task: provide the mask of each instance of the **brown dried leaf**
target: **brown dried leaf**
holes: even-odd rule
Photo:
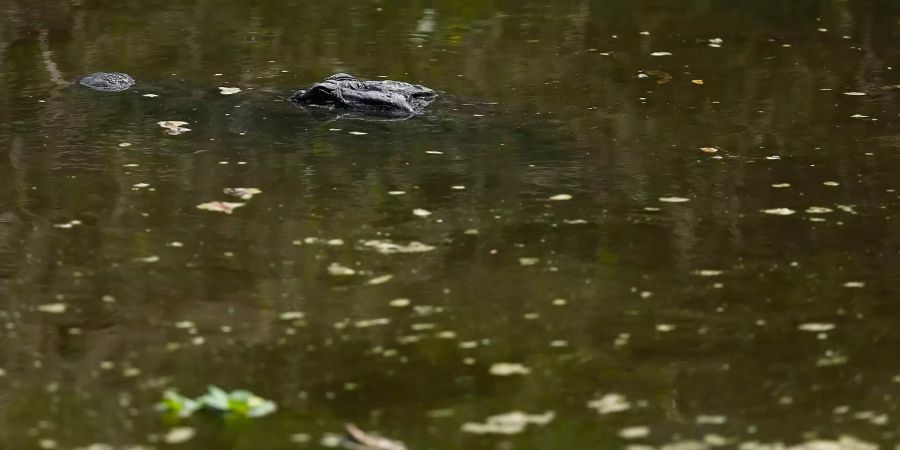
[[[672,80],[672,75],[666,72],[661,71],[653,69],[654,70],[648,70],[644,71],[646,74],[656,76],[657,78],[657,84],[666,84]]]

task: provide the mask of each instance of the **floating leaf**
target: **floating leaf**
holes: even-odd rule
[[[365,432],[352,424],[348,424],[345,426],[346,432],[344,438],[348,443],[361,450],[406,450],[407,446],[403,443]]]
[[[160,412],[182,418],[189,417],[202,406],[199,402],[183,396],[174,391],[169,390],[164,393],[162,402],[156,405],[156,409]]]
[[[722,275],[724,272],[721,270],[714,270],[706,269],[704,270],[698,270],[693,272],[694,275],[709,277]]]
[[[168,444],[179,444],[187,441],[194,437],[196,433],[194,429],[190,427],[177,427],[172,429],[164,435],[163,440]]]
[[[156,123],[161,127],[165,129],[168,134],[173,135],[178,135],[192,130],[183,126],[188,124],[188,122],[182,121],[160,121]]]
[[[227,411],[229,408],[229,398],[228,393],[216,386],[208,386],[208,392],[197,400],[202,406],[216,410],[223,411]]]
[[[539,263],[540,259],[535,257],[523,257],[518,259],[521,266],[528,266],[535,265]]]
[[[236,87],[218,87],[219,90],[222,95],[232,95],[241,92],[241,89]]]
[[[704,85],[704,80],[700,79],[694,79],[690,82],[696,85]]]
[[[661,84],[660,85],[668,83],[672,80],[672,75],[666,72],[661,71],[653,69],[654,70],[646,70],[645,73],[657,77],[657,84]]]
[[[198,209],[217,212],[221,212],[227,214],[231,214],[236,209],[245,205],[245,203],[224,202],[220,201],[213,201],[197,205]]]
[[[406,245],[398,244],[388,241],[370,240],[363,243],[364,246],[373,248],[378,252],[382,254],[415,253],[429,252],[436,248],[419,242],[413,241]]]
[[[647,437],[650,433],[649,427],[643,426],[634,426],[625,428],[619,431],[619,436],[624,439],[638,439]]]
[[[254,196],[263,192],[259,189],[255,188],[225,188],[223,191],[225,194],[235,196],[244,200],[250,200]]]
[[[498,376],[527,375],[532,371],[520,363],[499,362],[492,365],[489,370],[490,374]]]
[[[766,214],[777,215],[785,216],[795,214],[797,211],[787,208],[773,208],[771,209],[762,210],[762,212]]]
[[[328,266],[327,270],[330,275],[335,276],[351,276],[356,274],[356,271],[354,269],[341,265],[337,263],[333,263]]]
[[[37,311],[50,314],[61,314],[65,313],[68,307],[66,303],[52,303],[48,304],[44,304],[37,306]]]
[[[622,395],[614,393],[606,395],[599,399],[588,402],[587,407],[595,410],[601,414],[609,414],[626,411],[631,408],[631,403]]]
[[[52,225],[57,228],[67,229],[71,229],[75,226],[80,225],[83,223],[79,220],[75,219],[65,223],[56,224]]]
[[[377,285],[386,283],[392,279],[393,279],[393,275],[387,274],[389,275],[385,275],[374,278],[368,280],[367,284],[372,285]]]
[[[817,332],[821,332],[830,331],[836,328],[835,324],[829,323],[806,323],[799,326],[798,325],[798,329],[804,331]]]
[[[529,424],[537,425],[545,425],[551,422],[555,418],[555,414],[552,410],[542,414],[527,414],[520,411],[514,411],[509,413],[488,417],[484,423],[469,422],[464,424],[461,429],[464,432],[475,434],[494,434],[509,435],[522,433]]]

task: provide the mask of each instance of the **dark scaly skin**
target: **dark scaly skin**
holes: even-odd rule
[[[111,92],[117,92],[126,90],[135,84],[135,80],[128,74],[114,72],[110,73],[104,72],[97,72],[85,76],[77,82],[81,85],[98,91]]]
[[[349,109],[408,115],[419,113],[438,96],[434,91],[425,87],[408,83],[387,80],[383,81],[361,81],[350,75],[339,73],[328,78],[306,89],[295,92],[288,100],[303,104]]]

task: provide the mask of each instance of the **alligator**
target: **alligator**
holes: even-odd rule
[[[135,80],[128,74],[115,72],[96,72],[83,77],[77,82],[81,85],[97,91],[112,92],[117,92],[127,90],[135,84]]]
[[[306,89],[297,91],[290,96],[289,101],[305,105],[385,114],[410,116],[421,113],[425,107],[437,98],[437,92],[420,85],[388,80],[378,81],[364,81],[344,73],[338,73]]]
[[[338,73],[308,88],[294,92],[287,100],[305,106],[312,106],[357,113],[383,115],[394,117],[407,118],[421,113],[425,107],[437,98],[437,93],[431,89],[419,85],[389,80],[374,81],[368,80],[360,80],[348,74]],[[115,72],[96,72],[83,77],[77,82],[81,85],[97,91],[116,92],[127,90],[135,84],[135,80],[128,74]]]

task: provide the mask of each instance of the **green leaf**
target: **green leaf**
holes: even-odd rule
[[[208,393],[198,399],[199,402],[204,406],[218,411],[227,412],[229,409],[230,403],[229,395],[221,389],[215,386],[210,385],[208,388]]]

